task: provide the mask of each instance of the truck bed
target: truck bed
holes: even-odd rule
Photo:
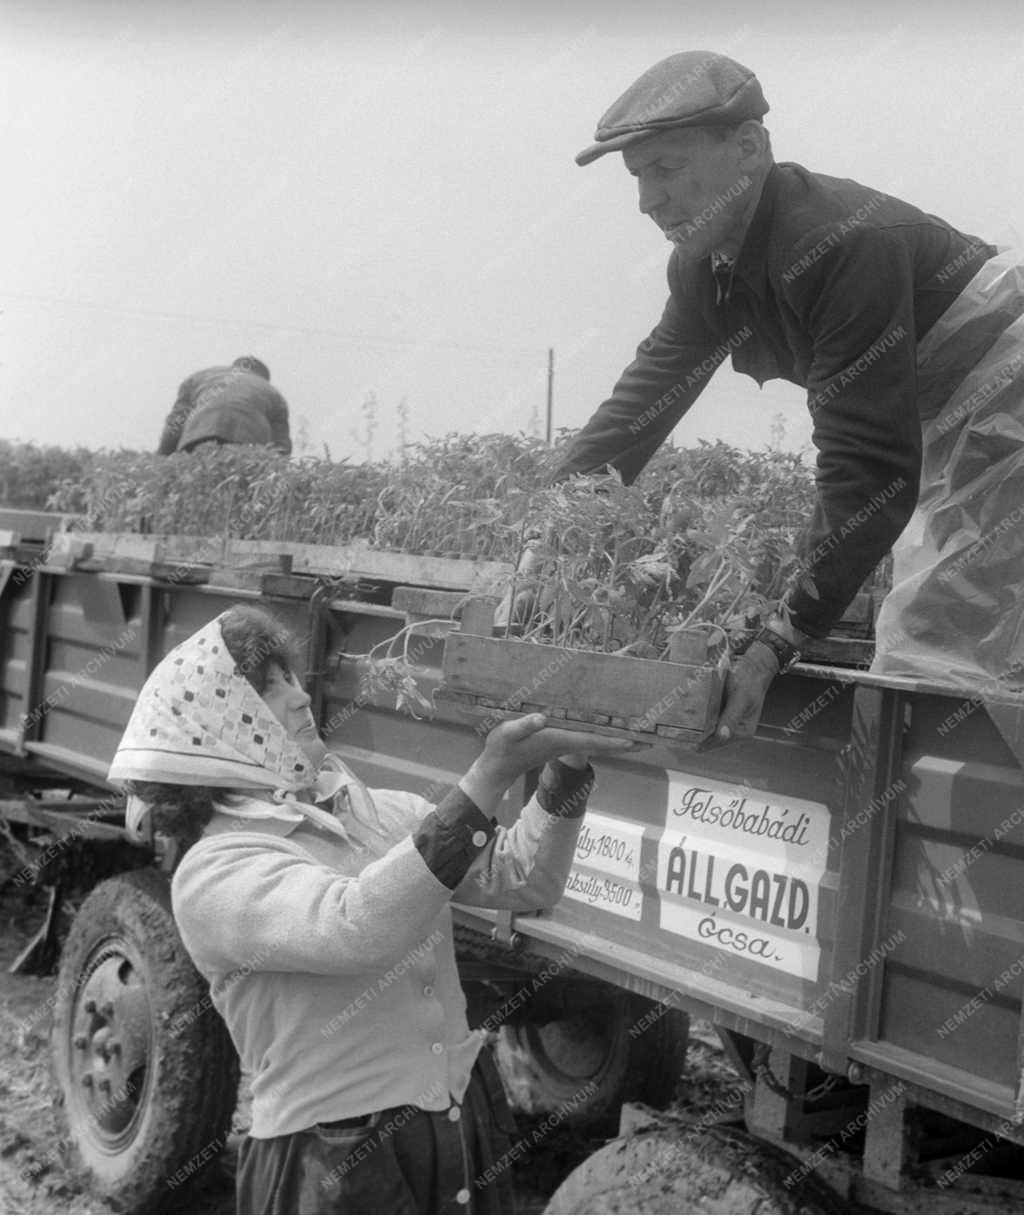
[[[511,917],[461,909],[458,918],[505,941],[654,998],[679,994],[691,1009],[718,1023],[841,1072],[858,1068],[904,1080],[914,1101],[1018,1139],[1022,1099],[1022,974],[1024,970],[1024,718],[1019,697],[988,703],[944,688],[804,663],[773,684],[756,738],[714,751],[658,744],[641,755],[598,765],[598,780],[565,896],[549,914]],[[22,785],[55,772],[100,788],[139,687],[160,656],[230,604],[261,592],[168,582],[145,574],[62,569],[7,560],[0,567],[0,754]],[[339,655],[366,652],[410,619],[403,608],[346,598],[310,578],[317,595],[261,597],[308,645],[313,706],[328,740],[372,787],[400,787],[436,800],[470,764],[482,742],[476,722],[442,700],[431,719],[417,720],[395,709],[393,693],[363,686],[365,665]],[[426,695],[440,686],[444,637],[417,638],[415,652]],[[505,800],[500,817],[510,822],[527,791],[520,786]]]

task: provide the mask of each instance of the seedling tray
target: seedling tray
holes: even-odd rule
[[[602,733],[628,734],[652,741],[657,738],[697,744],[713,733],[721,705],[726,670],[724,659],[714,656],[699,664],[661,661],[453,632],[444,642],[443,685],[437,697],[483,719],[491,716],[496,721],[523,713],[541,711],[573,728],[583,728]]]

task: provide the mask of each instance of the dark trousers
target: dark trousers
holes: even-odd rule
[[[461,1106],[454,1102],[448,1111],[434,1112],[407,1105],[376,1112],[366,1120],[319,1125],[288,1135],[262,1140],[246,1138],[240,1148],[236,1187],[236,1215],[515,1215],[516,1209],[510,1166],[516,1151],[509,1143],[516,1130],[493,1062],[485,1049],[479,1057]]]

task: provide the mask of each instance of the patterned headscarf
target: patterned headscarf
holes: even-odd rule
[[[317,771],[300,747],[294,742],[236,664],[224,642],[218,617],[171,651],[152,671],[141,691],[107,776],[112,781],[136,780],[221,788],[298,791],[312,785]]]
[[[108,773],[111,782],[132,780],[267,792],[273,805],[261,810],[250,801],[238,816],[246,819],[273,818],[295,822],[307,820],[348,840],[353,827],[358,840],[373,845],[383,834],[371,793],[337,755],[329,754],[318,771],[260,697],[228,651],[220,626],[224,613],[171,651],[153,670],[140,693]],[[148,807],[139,797],[129,796],[125,820],[130,831],[137,833]],[[293,796],[304,790],[312,801]],[[220,807],[227,814],[237,813],[226,804]]]

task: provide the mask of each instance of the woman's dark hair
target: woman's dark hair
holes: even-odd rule
[[[293,639],[288,630],[266,610],[248,605],[241,605],[229,610],[221,621],[221,630],[226,647],[237,665],[238,672],[242,674],[260,695],[265,691],[272,668],[278,668],[287,676],[293,674],[299,665]]]
[[[227,650],[236,663],[236,668],[261,696],[267,687],[272,669],[277,668],[287,676],[293,674],[298,665],[294,640],[286,628],[267,611],[250,605],[240,605],[228,610],[221,621],[221,631]],[[217,801],[231,795],[232,790],[144,781],[130,781],[123,784],[128,793],[138,797],[149,806],[154,831],[173,839],[179,846],[179,857],[200,838],[216,808]]]
[[[259,376],[269,381],[271,377],[270,371],[266,364],[255,356],[251,355],[247,355],[234,359],[232,366]]]

